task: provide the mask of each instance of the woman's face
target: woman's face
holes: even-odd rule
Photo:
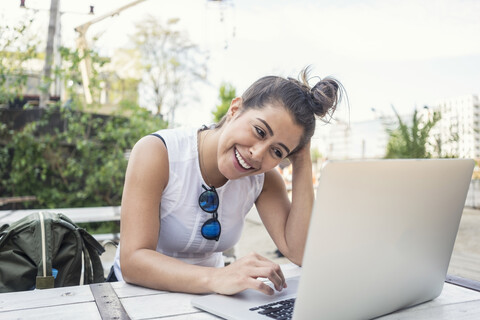
[[[293,150],[297,147],[304,130],[301,126],[295,124],[292,117],[282,105],[268,105],[260,109],[250,109],[242,112],[241,105],[241,99],[235,99],[229,110],[229,117],[223,128],[222,134],[219,139],[217,154],[218,167],[221,173],[228,179],[236,179],[245,176],[266,172],[272,169]]]

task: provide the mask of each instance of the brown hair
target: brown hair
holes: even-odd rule
[[[279,103],[283,105],[290,113],[293,117],[295,122],[304,128],[304,133],[299,144],[291,153],[295,152],[304,146],[313,137],[317,117],[326,122],[330,121],[345,90],[340,82],[331,77],[321,79],[311,88],[308,82],[309,67],[301,71],[299,76],[300,80],[275,76],[268,76],[261,78],[255,82],[246,90],[242,96],[242,113],[251,108],[260,109],[264,107],[268,104]],[[217,128],[222,126],[225,119],[223,119],[217,124]]]

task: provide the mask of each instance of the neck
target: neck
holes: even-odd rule
[[[199,161],[201,173],[204,180],[208,185],[208,186],[217,188],[220,187],[226,183],[227,179],[222,175],[218,169],[217,158],[217,140],[216,131],[212,130],[203,130],[198,133],[198,145]]]

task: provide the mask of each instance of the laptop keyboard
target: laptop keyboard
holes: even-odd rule
[[[250,308],[250,311],[258,312],[260,314],[264,315],[273,319],[282,320],[292,319],[295,298],[290,298],[292,299],[283,300],[268,304],[256,307]]]

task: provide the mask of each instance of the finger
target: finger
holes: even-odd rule
[[[253,289],[257,290],[263,293],[268,295],[272,295],[274,294],[274,290],[268,285],[263,282],[262,281],[251,278],[250,278],[247,283],[247,287]]]
[[[260,255],[256,253],[254,253],[254,257],[257,259],[257,263],[256,266],[263,267],[272,266],[275,268],[276,272],[280,274],[283,279],[285,279],[283,273],[279,264],[275,263],[269,259]]]
[[[258,267],[268,268],[272,268],[273,272],[281,279],[279,280],[278,285],[282,288],[286,288],[286,282],[285,277],[281,268],[279,264],[274,263],[266,258],[265,258],[261,256],[259,257],[263,259],[262,260],[258,265]],[[276,289],[280,291],[277,287],[276,285]],[[271,280],[269,276],[268,278]]]
[[[266,268],[273,269],[274,274],[277,274],[280,279],[279,281],[272,280],[268,273],[263,273],[262,275],[258,275],[255,277],[262,277],[267,278],[274,283],[276,289],[279,291],[283,288],[287,287],[284,274],[280,266],[277,264],[257,253],[252,252],[250,256],[251,263],[253,260],[253,265],[259,268]],[[253,273],[251,276],[255,276]]]
[[[271,281],[277,291],[281,291],[284,287],[285,283],[285,280],[282,273],[281,274],[281,269],[277,269],[271,266],[266,266],[268,267],[258,267],[253,270],[251,276],[254,278],[263,277],[261,278],[266,278]]]

